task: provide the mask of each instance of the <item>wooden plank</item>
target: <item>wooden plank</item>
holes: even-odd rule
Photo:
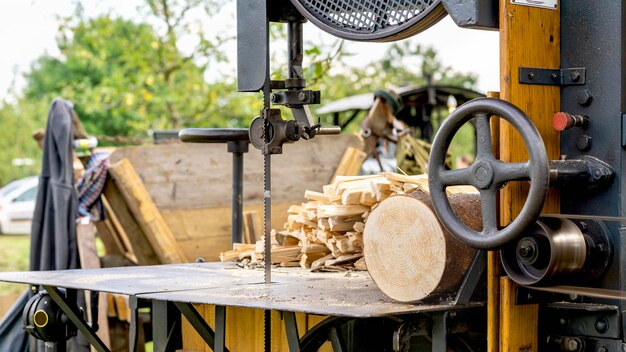
[[[560,108],[560,90],[559,86],[529,85],[519,84],[518,67],[560,68],[560,5],[557,10],[511,4],[510,0],[500,0],[500,26],[501,98],[514,104],[527,113],[537,127],[544,141],[549,159],[554,160],[559,158],[559,133],[552,128],[551,117]],[[501,287],[500,351],[536,351],[538,340],[537,321],[538,305],[515,306],[511,301],[514,290],[512,283],[507,280],[506,285]],[[510,223],[520,211],[524,203],[527,192],[527,184],[519,182],[511,182],[501,191],[500,208],[500,221],[503,226]],[[500,158],[506,162],[513,162],[527,160],[526,146],[510,124],[503,122],[500,125]],[[551,190],[544,207],[544,211],[550,213],[559,212],[559,202],[557,193]]]
[[[111,206],[120,224],[126,233],[133,252],[136,257],[138,265],[154,265],[160,263],[154,251],[144,236],[143,232],[132,214],[119,190],[116,182],[109,177],[106,184],[103,192]]]
[[[115,180],[129,208],[143,231],[146,238],[154,250],[161,263],[166,264],[187,262],[185,255],[179,248],[173,235],[150,196],[132,165],[128,159],[123,159],[109,167],[108,172]]]
[[[198,258],[203,258],[208,261],[219,261],[219,253],[231,249],[231,207],[221,207],[219,208],[185,209],[172,209],[160,211],[183,253],[191,260]],[[280,229],[287,220],[287,210],[290,206],[291,202],[278,202],[272,204],[272,228]],[[262,213],[264,207],[260,204],[257,205],[244,205],[244,212],[251,212]],[[262,217],[258,216],[254,219],[256,229],[262,228]]]
[[[79,256],[81,264],[81,268],[86,269],[95,269],[101,267],[96,246],[96,228],[94,224],[86,218],[81,218],[76,226],[76,233]],[[106,294],[103,293],[98,296],[98,324],[99,328],[97,334],[105,345],[110,348],[111,347],[109,331],[108,316],[108,306]],[[92,321],[91,296],[92,292],[86,290],[85,294],[87,313],[89,321]],[[95,348],[92,346],[90,351],[95,352]]]
[[[507,277],[502,277],[500,282],[501,298],[501,308],[500,321],[505,325],[509,322],[516,322],[517,324],[506,329],[501,330],[499,351],[513,352],[514,351],[534,352],[538,351],[538,343],[536,336],[538,328],[538,310],[535,305],[515,305],[515,292],[516,284]]]
[[[487,288],[488,292],[487,297],[487,352],[498,352],[500,347],[499,343],[500,301],[500,287],[501,265],[498,251],[489,251],[487,255],[488,260],[487,267]],[[493,152],[496,159],[500,158],[500,118],[491,118],[491,129],[493,148]],[[488,92],[486,96],[497,98],[500,96],[499,92]],[[498,219],[500,218],[499,207],[496,209]],[[496,201],[499,203],[500,194],[498,192]]]
[[[157,207],[161,210],[168,209],[181,209],[227,207],[231,205],[232,156],[224,144],[180,144],[118,148],[110,157],[112,164],[124,158],[128,158],[136,170]],[[274,170],[289,170],[289,172],[274,172],[272,176],[272,200],[280,202],[290,200],[300,200],[305,189],[320,190],[332,177],[345,149],[349,147],[361,147],[362,143],[357,136],[346,134],[335,136],[319,136],[311,140],[285,145],[283,154],[272,156],[272,165]],[[244,204],[263,204],[263,195],[262,154],[252,147],[249,152],[244,154],[244,173],[243,200]]]

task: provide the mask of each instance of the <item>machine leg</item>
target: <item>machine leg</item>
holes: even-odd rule
[[[329,336],[328,336],[332,346],[334,352],[342,352],[345,350],[344,347],[343,342],[339,334],[338,335],[337,327],[334,326],[330,328],[329,332]]]
[[[226,350],[225,343],[226,319],[226,306],[215,306],[215,325],[216,323],[215,332],[215,345],[214,352],[223,352]]]
[[[297,324],[295,312],[282,312],[289,349],[290,352],[300,352],[300,343]]]
[[[99,352],[110,352],[109,350],[84,319],[73,310],[65,301],[59,290],[55,287],[43,285],[43,287],[75,326],[83,334],[94,349]]]
[[[432,327],[432,352],[438,352],[447,351],[447,321],[448,312],[441,313],[435,313],[432,318],[433,322]]]
[[[152,316],[153,332],[154,352],[160,352],[173,351],[182,348],[181,326],[180,313],[173,304],[165,301],[158,301],[156,300],[152,302]]]
[[[132,352],[136,351],[138,346],[138,333],[140,321],[139,322],[138,302],[138,298],[134,296],[129,296],[129,302],[130,310],[131,318],[130,316],[129,337],[129,351]]]

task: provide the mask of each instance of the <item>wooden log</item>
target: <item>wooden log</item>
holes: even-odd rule
[[[363,236],[365,261],[370,274],[380,289],[391,298],[403,302],[415,302],[427,299],[435,299],[455,292],[475,254],[475,250],[464,245],[451,236],[440,223],[433,211],[429,195],[421,191],[417,191],[410,195],[394,196],[383,201],[371,212],[366,223]],[[478,230],[482,227],[481,220],[480,199],[478,195],[473,194],[459,194],[449,197],[453,209],[463,222],[471,228]]]
[[[131,164],[127,159],[123,159],[109,168],[109,172],[115,180],[128,206],[144,233],[148,241],[154,250],[160,262],[164,264],[179,263],[183,263],[187,261],[182,251],[179,247],[170,229],[153,202],[149,194],[138,175]]]

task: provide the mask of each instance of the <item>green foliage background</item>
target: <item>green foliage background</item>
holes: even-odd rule
[[[73,16],[59,19],[57,42],[61,56],[41,55],[25,75],[27,84],[23,92],[15,93],[14,98],[0,103],[0,186],[16,178],[38,173],[40,152],[31,137],[33,130],[45,127],[48,104],[56,97],[62,97],[73,102],[88,133],[101,137],[114,137],[123,141],[128,137],[138,137],[149,141],[148,131],[155,129],[176,129],[186,127],[246,127],[261,108],[261,100],[258,95],[236,93],[236,77],[228,76],[210,82],[205,74],[220,64],[235,61],[235,53],[225,51],[224,45],[234,40],[233,33],[204,32],[189,14],[202,12],[206,21],[217,14],[225,0],[146,0],[141,12],[142,20],[131,20],[107,14],[94,18],[86,18],[79,3]],[[321,90],[325,102],[391,85],[426,84],[425,75],[430,75],[434,81],[473,88],[478,78],[473,74],[460,73],[442,64],[434,49],[420,46],[413,40],[398,42],[389,47],[382,60],[365,67],[350,67],[345,60],[352,55],[343,48],[343,42],[338,40],[330,43],[308,42],[306,46],[306,76],[312,89]],[[279,50],[272,54],[273,78],[281,78],[286,71],[285,53]],[[284,26],[272,25],[274,47],[286,48]],[[33,158],[36,165],[19,167],[10,165],[13,158]],[[191,51],[180,51],[182,38],[196,44]]]

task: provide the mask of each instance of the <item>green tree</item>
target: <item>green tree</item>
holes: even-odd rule
[[[218,47],[227,39],[215,38],[211,41],[199,32],[197,46],[188,54],[182,54],[178,47],[179,32],[190,30],[184,19],[186,12],[208,2],[194,1],[164,1],[147,1],[152,21],[161,22],[165,29],[161,34],[157,26],[104,15],[94,19],[83,19],[78,11],[77,19],[64,19],[60,26],[58,44],[61,54],[60,58],[44,55],[36,61],[27,77],[27,84],[24,95],[27,100],[49,100],[56,96],[61,96],[74,102],[78,113],[89,133],[118,136],[143,135],[149,129],[177,128],[202,125],[219,125],[225,121],[218,113],[223,106],[221,90],[234,91],[234,80],[227,81],[212,86],[205,81],[204,74],[210,64],[226,59]]]

